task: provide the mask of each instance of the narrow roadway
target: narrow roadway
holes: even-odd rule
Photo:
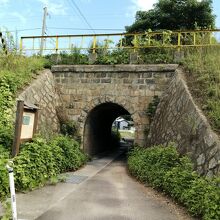
[[[188,219],[186,218],[181,218],[177,212],[172,210],[166,203],[149,194],[146,189],[127,174],[125,156],[123,155],[116,159],[90,179],[80,184],[79,187],[63,199],[59,201],[39,217],[36,219],[41,220],[115,220],[171,220]]]

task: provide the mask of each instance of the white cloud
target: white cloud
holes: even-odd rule
[[[132,0],[133,4],[133,8],[134,7],[138,10],[144,10],[146,11],[152,9],[153,5],[154,4],[159,1],[155,0]]]
[[[85,3],[89,3],[93,0],[81,0],[81,2]]]
[[[153,5],[159,1],[157,0],[130,0],[131,4],[128,8],[126,15],[126,16],[130,17],[134,17],[136,13],[138,10],[147,11],[153,8]],[[203,0],[198,0],[196,1],[200,2]]]
[[[0,4],[3,5],[7,4],[9,1],[10,0],[0,0]]]
[[[48,8],[48,12],[55,15],[65,15],[67,10],[67,9],[64,5],[63,1],[61,0],[55,0],[57,1],[51,0],[37,0],[39,1],[45,6]]]
[[[136,11],[140,10],[147,11],[153,8],[153,5],[157,2],[159,1],[156,0],[131,0],[131,4],[128,8],[127,13],[126,15],[130,17],[131,16],[133,17],[135,15]]]

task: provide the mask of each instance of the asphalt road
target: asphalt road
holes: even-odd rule
[[[176,212],[175,212],[167,205],[148,193],[145,187],[144,187],[127,174],[126,167],[125,156],[120,156],[99,172],[94,176],[80,184],[78,188],[54,205],[37,219],[40,220],[111,220],[177,220],[181,219]]]

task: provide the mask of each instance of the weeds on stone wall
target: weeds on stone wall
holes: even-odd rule
[[[10,51],[6,54],[0,51],[0,116],[1,114],[0,123],[0,145],[4,145],[2,146],[10,148],[12,143],[13,123],[13,110],[15,103],[16,92],[29,82],[31,81],[32,77],[36,74],[38,70],[42,69],[44,65],[44,59],[39,57],[25,57],[17,54],[16,52],[9,50]]]
[[[70,120],[69,119],[68,114],[67,116],[66,110],[64,106],[64,104],[62,104],[62,105],[56,108],[56,111],[60,126],[60,133],[65,136],[68,136],[72,138],[78,142],[80,143],[81,141],[81,137],[79,133],[79,125],[76,121]]]
[[[156,112],[157,107],[160,101],[159,97],[158,96],[154,96],[152,101],[150,102],[146,111],[147,116],[149,117],[150,123],[152,122]]]
[[[199,217],[205,220],[218,219],[220,218],[220,186],[219,188],[220,179],[213,177],[211,180],[200,176],[193,170],[193,166],[189,158],[185,156],[180,156],[175,147],[171,146],[166,147],[160,146],[155,146],[150,148],[142,148],[136,147],[129,153],[128,162],[128,166],[130,173],[143,183],[151,186],[173,197],[176,201],[185,206],[192,215]]]
[[[201,106],[201,108],[206,114],[210,120],[212,126],[216,131],[220,133],[220,61],[219,63],[220,57],[220,47],[208,47],[206,48],[201,48],[193,49],[186,51],[186,55],[183,61],[183,66],[184,64],[185,69],[189,71],[188,78],[188,83],[193,94],[196,99]]]
[[[156,113],[157,107],[160,101],[160,98],[158,96],[154,96],[152,101],[149,104],[146,110],[146,115],[148,116],[149,120],[149,125],[145,127],[144,132],[145,136],[147,137],[150,131],[150,125],[153,121],[154,117]]]

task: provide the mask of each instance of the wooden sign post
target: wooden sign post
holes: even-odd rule
[[[15,157],[19,152],[20,144],[25,141],[29,141],[32,140],[33,137],[36,132],[38,117],[38,108],[37,106],[32,104],[28,104],[21,100],[18,100],[17,105],[16,118],[15,127],[15,131],[13,144],[12,151],[12,157]]]

